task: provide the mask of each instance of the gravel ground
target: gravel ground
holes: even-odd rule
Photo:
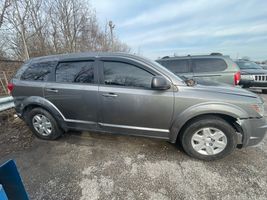
[[[5,112],[0,113],[0,158],[4,156],[5,155],[10,154],[13,152],[22,151],[26,149],[31,147],[34,137],[30,132],[27,126],[25,126],[25,123],[19,119],[18,118],[14,118],[14,110],[10,110]]]
[[[83,200],[88,199],[201,199],[267,199],[267,151],[267,137],[257,146],[244,149],[238,149],[232,154],[224,159],[213,162],[206,162],[195,160],[187,156],[173,145],[163,141],[152,139],[85,132],[81,133],[67,133],[58,141],[44,141],[34,138],[29,130],[19,118],[1,127],[0,142],[0,163],[10,158],[15,159],[31,199],[79,199]]]

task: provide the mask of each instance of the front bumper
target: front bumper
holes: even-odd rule
[[[241,85],[245,87],[256,87],[263,88],[267,88],[267,81],[258,82],[253,80],[243,80],[241,79],[239,83],[239,85]]]
[[[267,124],[265,119],[264,117],[262,118],[256,118],[240,119],[239,122],[243,132],[243,139],[242,141],[243,145],[242,145],[243,147],[252,146],[257,144],[262,141],[262,140],[264,137],[267,130]]]

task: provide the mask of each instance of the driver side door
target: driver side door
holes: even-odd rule
[[[108,58],[102,58],[100,61],[99,72],[100,76],[99,97],[100,101],[101,117],[99,123],[102,128],[114,132],[119,132],[125,134],[130,134],[163,138],[167,139],[169,135],[169,129],[171,124],[173,112],[174,98],[173,88],[166,90],[151,90],[151,83],[152,77],[158,74],[149,68],[145,66],[126,59],[118,59],[116,60]]]

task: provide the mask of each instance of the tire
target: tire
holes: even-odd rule
[[[226,121],[219,117],[215,116],[206,116],[201,118],[197,118],[189,123],[181,134],[180,137],[180,141],[183,149],[188,155],[197,159],[209,161],[214,160],[220,159],[228,155],[236,148],[237,144],[237,136],[234,128]],[[218,140],[214,138],[219,137]]]
[[[53,116],[47,111],[39,107],[31,110],[26,113],[26,117],[25,118],[27,123],[31,130],[38,138],[46,140],[54,140],[60,137],[64,132],[59,126],[57,122]],[[37,128],[38,123],[40,127],[40,118],[42,122],[41,128]],[[36,124],[37,124],[37,125],[33,125]]]
[[[267,94],[267,89],[262,89],[262,93],[265,94]]]

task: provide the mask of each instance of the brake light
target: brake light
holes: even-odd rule
[[[13,90],[15,85],[12,83],[8,83],[7,87],[10,93],[11,91],[12,93],[12,89]]]
[[[234,76],[234,84],[237,85],[239,84],[241,77],[240,71],[239,71],[235,73]]]

